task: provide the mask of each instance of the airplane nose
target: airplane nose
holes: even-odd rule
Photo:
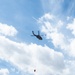
[[[40,36],[40,40],[44,40],[41,38]]]

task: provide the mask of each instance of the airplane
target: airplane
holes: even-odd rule
[[[43,39],[40,34],[38,30],[38,35],[35,34],[33,30],[32,32],[33,36],[34,36],[40,40],[44,40]]]

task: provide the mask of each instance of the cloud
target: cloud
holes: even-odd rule
[[[75,50],[75,45],[74,47],[75,43],[75,39],[74,34],[75,36],[74,32],[75,34],[75,26],[74,28],[75,23],[75,19],[73,19],[73,22],[71,18],[72,23],[71,21],[70,23],[70,21],[65,23],[61,20],[59,19],[58,19],[55,15],[54,18],[50,18],[50,19],[46,17],[43,17],[47,14],[43,15],[40,19],[39,17],[38,23],[40,24],[41,33],[42,32],[46,34],[46,39],[50,40],[50,42],[52,42],[54,46],[54,50],[55,48],[56,50],[61,52],[61,54],[62,52],[65,59],[64,61],[65,61],[64,65],[65,63],[65,68],[63,70],[62,74],[60,72],[59,75],[71,75],[71,74],[74,75],[75,74],[74,70],[71,69],[75,68],[75,65],[73,64],[74,62],[75,52],[74,48]],[[64,31],[68,32],[67,34],[67,36],[65,32],[62,32]],[[69,33],[70,29],[71,31],[71,33]],[[52,15],[48,13],[50,16]],[[71,35],[72,33],[73,35],[74,36]],[[65,24],[67,25],[62,25]],[[72,59],[74,60],[71,60]]]
[[[75,45],[74,39],[75,41],[74,36],[71,36],[71,34],[75,35],[75,26],[74,28],[75,23],[75,19],[74,18],[72,23],[67,23],[69,22],[64,23],[64,22],[58,19],[57,21],[57,19],[54,15],[54,18],[50,18],[50,19],[46,17],[44,17],[46,14],[45,15],[40,18],[39,18],[38,22],[40,23],[40,28],[42,32],[46,34],[46,38],[50,40],[51,40],[52,44],[53,42],[54,47],[60,49],[60,51],[64,50],[62,51],[68,55],[73,56],[71,57],[75,57],[75,55],[74,48],[75,50],[74,43]],[[67,33],[66,35],[64,31],[68,32]],[[52,15],[48,13],[48,15],[52,16]],[[70,34],[69,31],[72,30],[72,31]],[[65,24],[67,25],[62,25]]]
[[[52,42],[55,47],[56,47],[60,46],[62,49],[66,47],[65,46],[66,41],[64,41],[65,39],[64,33],[63,35],[62,32],[60,32],[62,25],[63,27],[63,22],[60,20],[56,20],[55,15],[54,18],[50,18],[48,21],[47,17],[44,17],[46,14],[38,20],[38,22],[42,25],[40,26],[41,28],[40,27],[41,31],[45,33],[46,35],[47,40],[48,39],[52,39]],[[49,14],[47,14],[51,16],[53,15]],[[42,20],[41,21],[41,19],[42,19]],[[46,19],[46,20],[45,21],[45,19]]]
[[[75,39],[71,39],[70,45],[69,46],[69,50],[68,48],[70,56],[75,57],[75,45],[74,47],[75,43]]]
[[[68,49],[66,53],[68,52],[70,54],[74,57],[73,55],[74,55],[72,50],[74,50],[74,42],[75,44],[74,38],[72,41],[68,40],[70,41],[69,46],[69,47],[67,45],[68,45],[66,39],[64,35],[61,31],[59,33],[58,30],[60,30],[61,27],[54,25],[53,27],[51,22],[50,24],[50,20],[53,20],[53,18],[49,18],[49,16],[45,16],[47,17],[43,17],[46,18],[48,17],[48,19],[46,19],[44,21],[42,17],[43,26],[41,22],[42,32],[43,32],[47,34],[47,39],[49,39],[47,40],[52,39],[52,42],[55,47],[55,49],[53,49],[49,47],[46,45],[43,46],[39,45],[33,43],[29,44],[26,43],[13,41],[6,37],[2,35],[0,35],[0,59],[6,60],[7,61],[13,64],[14,65],[25,74],[26,73],[34,74],[34,69],[36,69],[35,75],[72,75],[70,74],[74,75],[75,74],[74,69],[73,71],[75,65],[74,64],[74,60],[70,60],[66,59],[64,53],[63,54],[61,51],[62,48],[63,50],[63,53],[65,50]],[[56,47],[59,50],[55,51]],[[69,48],[66,48],[66,46],[68,47]],[[60,53],[59,51],[60,48]],[[59,24],[58,22],[57,24]],[[57,29],[58,28],[60,29]]]
[[[9,70],[4,68],[1,68],[0,71],[0,75],[9,75]]]
[[[0,23],[0,34],[7,36],[15,36],[17,34],[17,30],[12,26],[8,26],[10,25]]]
[[[36,44],[32,44],[34,43],[27,45],[29,44],[15,42],[11,40],[10,40],[7,38],[3,36],[0,36],[0,45],[1,43],[0,48],[0,58],[8,61],[12,63],[20,69],[20,70],[28,72],[27,71],[30,73],[33,73],[33,69],[37,68],[36,69],[37,71],[37,75],[41,75],[42,72],[44,74],[42,75],[46,75],[47,73],[46,71],[49,69],[49,71],[53,71],[52,72],[52,73],[57,70],[58,71],[60,70],[58,69],[63,70],[65,66],[64,64],[64,60],[63,62],[64,58],[64,57],[62,53],[54,51],[55,50],[48,48],[50,47],[38,45]],[[46,70],[44,73],[43,70]],[[48,68],[50,67],[50,69]],[[49,73],[51,72],[47,72]]]
[[[64,61],[64,57],[62,53],[60,52],[55,51],[47,46],[46,45],[44,46],[39,45],[31,43],[31,44],[22,43],[10,40],[10,39],[4,36],[0,35],[0,58],[5,60],[11,63],[16,66],[21,70],[24,72],[34,73],[33,70],[36,69],[37,71],[37,75],[41,75],[41,74],[45,75],[50,74],[54,74],[54,71],[57,75],[59,72],[59,68],[61,72],[65,67]]]
[[[75,36],[75,18],[71,24],[70,22],[67,26],[67,29],[71,30],[73,35]]]

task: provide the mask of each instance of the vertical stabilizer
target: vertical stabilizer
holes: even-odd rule
[[[32,31],[32,32],[35,37],[34,31]]]

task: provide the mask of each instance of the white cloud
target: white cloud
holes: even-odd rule
[[[9,70],[4,68],[1,68],[0,71],[0,75],[9,75]]]
[[[38,22],[40,23],[41,22],[42,24],[43,20],[45,21],[50,20],[51,20],[55,17],[53,15],[49,15],[49,13],[48,13],[46,14],[40,18],[39,18]]]
[[[12,63],[16,66],[21,70],[24,72],[25,71],[30,73],[34,73],[34,71],[32,70],[36,69],[36,74],[34,75],[50,75],[48,74],[55,75],[59,75],[57,74],[62,75],[70,75],[69,70],[70,70],[70,66],[69,68],[67,67],[66,66],[66,65],[64,61],[64,57],[62,53],[60,52],[55,51],[52,49],[46,46],[36,45],[38,44],[32,44],[34,43],[27,45],[29,44],[15,42],[10,40],[7,38],[3,36],[0,36],[0,58],[4,59]],[[72,75],[74,75],[73,73]],[[70,64],[71,66],[71,63]]]
[[[0,34],[7,36],[13,36],[17,34],[17,30],[12,26],[7,26],[9,25],[0,23]]]
[[[61,50],[59,51],[64,53],[64,58],[67,59],[71,59],[69,60],[64,60],[65,62],[65,67],[62,71],[62,72],[57,74],[62,75],[74,75],[75,73],[73,69],[75,68],[75,65],[73,64],[74,62],[75,52],[75,48],[74,44],[75,46],[75,41],[74,36],[70,36],[68,31],[67,29],[72,30],[72,34],[75,35],[75,18],[72,23],[67,23],[69,22],[64,23],[64,22],[60,20],[55,20],[57,19],[54,15],[55,18],[51,20],[53,21],[47,20],[47,16],[45,19],[46,19],[45,21],[43,17],[45,16],[41,17],[39,20],[41,21],[37,21],[40,23],[40,27],[42,28],[40,28],[42,32],[46,34],[46,37],[49,41],[50,39],[53,44],[55,48],[53,49],[58,49],[58,51]],[[67,31],[68,33],[67,35],[65,34],[66,33],[61,31]],[[67,28],[66,25],[62,25],[65,24],[67,24]],[[51,15],[50,13],[49,15]],[[61,28],[62,27],[64,28]],[[72,59],[74,60],[71,60]]]
[[[66,25],[63,25],[64,22],[60,20],[56,20],[57,18],[54,16],[56,18],[52,19],[52,21],[49,20],[47,20],[47,17],[46,18],[44,16],[39,19],[40,21],[37,22],[40,22],[40,24],[41,26],[40,26],[41,28],[40,29],[41,29],[41,31],[46,34],[46,37],[47,39],[50,39],[53,44],[55,48],[58,48],[60,51],[63,50],[64,53],[66,53],[68,55],[72,56],[72,57],[75,57],[75,52],[74,52],[74,49],[75,49],[74,44],[75,44],[74,40],[75,40],[74,37],[69,35],[69,33],[66,35],[65,32],[62,32],[62,31],[67,31],[68,32],[67,29],[69,29],[72,30],[72,34],[74,34],[75,35],[75,19],[73,20],[73,23],[70,24],[68,23],[67,23],[67,27],[66,27]],[[53,25],[54,21],[56,24]],[[60,28],[63,27],[63,30]],[[44,18],[46,19],[45,21]],[[51,15],[50,13],[49,15]],[[56,22],[56,21],[58,21]],[[66,29],[66,28],[68,28]],[[41,19],[41,20],[40,19]],[[53,22],[52,21],[53,21]],[[71,34],[71,33],[70,33]]]
[[[40,21],[37,21],[41,23],[41,28],[40,28],[42,32],[44,32],[46,35],[47,40],[48,39],[52,39],[52,42],[55,47],[56,47],[60,46],[62,49],[66,48],[65,45],[67,44],[64,44],[68,42],[64,41],[65,39],[64,33],[63,35],[61,31],[60,33],[61,27],[63,24],[64,23],[60,20],[59,19],[58,22],[56,22],[55,21],[58,21],[55,19],[56,20],[54,21],[54,19],[50,19],[53,21],[50,21],[46,19],[48,17],[45,18],[46,20],[47,21],[44,20],[44,16],[39,19]],[[54,25],[53,26],[53,22],[57,23]],[[50,13],[49,15],[51,15]],[[41,18],[42,20],[40,20]],[[55,17],[55,16],[54,15],[54,17]]]
[[[7,38],[3,36],[0,36],[0,45],[1,43],[0,48],[0,58],[4,59],[11,62],[12,63],[16,66],[20,68],[18,69],[24,70],[22,71],[27,71],[31,73],[33,73],[33,69],[36,68],[37,70],[37,75],[41,75],[41,73],[44,75],[48,74],[47,73],[47,69],[49,72],[48,72],[49,74],[51,70],[53,74],[54,72],[58,73],[60,68],[60,71],[64,69],[65,66],[64,61],[64,57],[62,53],[54,51],[54,50],[49,48],[49,47],[46,46],[42,47],[41,45],[33,44],[28,45],[24,43],[19,43],[12,41]],[[44,72],[42,71],[45,70]]]
[[[73,35],[75,36],[75,19],[72,21],[74,22],[67,25],[67,29],[71,30]]]
[[[74,64],[74,60],[65,60],[67,59],[63,57],[65,57],[62,52],[54,51],[56,50],[52,49],[45,45],[43,46],[31,43],[31,44],[22,43],[13,41],[9,39],[4,36],[0,35],[0,58],[5,60],[13,64],[18,67],[21,71],[26,72],[32,73],[32,74],[34,73],[34,69],[36,69],[35,75],[73,75],[75,74],[74,70],[73,70],[75,66]],[[64,53],[64,50],[69,49],[66,51],[69,51],[67,52],[73,56],[75,55],[73,52],[75,47],[74,46],[74,42],[75,44],[74,38],[71,42],[70,40],[69,47],[68,46],[66,39],[64,35],[61,31],[59,33],[58,30],[61,30],[56,28],[62,28],[57,26],[52,26],[52,24],[51,23],[47,21],[47,23],[45,20],[44,25],[42,25],[42,32],[43,32],[47,33],[47,37],[48,39],[52,39],[52,42],[57,49],[59,48],[61,51],[62,48]],[[67,46],[68,48],[65,47]],[[43,20],[42,21],[43,23]],[[59,47],[60,45],[60,48]]]
[[[75,57],[75,39],[71,39],[70,45],[69,46],[69,50],[68,48],[70,56]]]
[[[49,13],[45,14],[42,18],[45,18],[49,20],[54,18],[53,15],[49,15]]]

